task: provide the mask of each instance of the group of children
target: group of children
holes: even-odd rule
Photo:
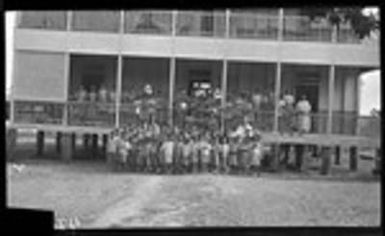
[[[261,159],[263,155],[260,135],[247,133],[244,135],[223,135],[219,134],[195,127],[181,131],[177,128],[164,127],[160,128],[156,123],[151,124],[145,123],[139,126],[133,126],[117,129],[111,132],[109,139],[107,152],[108,156],[108,161],[112,166],[118,170],[123,170],[133,172],[140,172],[164,174],[207,173],[234,173],[253,174],[260,176]]]

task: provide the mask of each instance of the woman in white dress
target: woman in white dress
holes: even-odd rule
[[[310,115],[311,109],[312,109],[310,104],[305,95],[304,94],[301,98],[301,99],[298,103],[297,102],[296,109],[298,116],[298,127],[300,134],[307,133],[310,131],[311,125],[311,119]]]

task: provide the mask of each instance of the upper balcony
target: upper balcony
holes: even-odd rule
[[[275,61],[279,58],[283,61],[329,64],[333,60],[338,64],[356,65],[379,66],[378,44],[369,48],[360,41],[348,24],[342,25],[334,35],[333,28],[326,19],[311,20],[307,17],[285,9],[283,17],[278,14],[278,9],[259,9],[257,10],[230,10],[227,15],[225,10],[201,11],[158,11],[152,10],[136,11],[23,11],[18,16],[15,45],[16,49],[39,49],[57,51],[69,51],[114,54],[119,53],[167,57],[173,54],[177,56],[200,57],[216,59],[223,58],[224,54],[233,59]],[[313,51],[310,58],[309,51]]]
[[[71,15],[64,11],[24,11],[19,14],[17,27],[21,29],[38,29],[43,30],[66,31],[68,30],[79,31],[113,33],[119,33],[121,28],[124,33],[131,34],[172,35],[173,21],[173,15],[172,11],[153,11],[148,10],[144,11],[124,11],[123,22],[121,22],[121,11],[73,11]],[[229,38],[238,39],[278,40],[279,30],[279,19],[278,10],[274,11],[231,11],[229,18]],[[176,11],[175,23],[176,27],[176,36],[186,36],[215,37],[224,38],[226,33],[226,16],[225,11]],[[283,17],[283,41],[332,42],[332,26],[324,19],[310,20],[307,16],[295,15],[290,14]],[[360,41],[351,28],[349,24],[343,24],[338,32],[337,43],[359,43]]]

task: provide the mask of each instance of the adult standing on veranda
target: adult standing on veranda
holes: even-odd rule
[[[301,100],[297,103],[296,108],[297,115],[298,121],[298,125],[299,133],[301,134],[310,132],[311,124],[311,119],[310,115],[311,111],[312,108],[310,103],[305,95],[301,95]]]

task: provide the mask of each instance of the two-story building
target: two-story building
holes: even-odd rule
[[[363,72],[380,67],[379,43],[365,44],[358,40],[348,23],[341,26],[339,30],[331,26],[325,18],[311,20],[298,9],[281,9],[190,11],[25,11],[17,13],[17,22],[14,34],[14,67],[10,100],[11,104],[10,121],[13,127],[30,127],[63,133],[67,144],[72,142],[67,140],[78,134],[103,134],[114,128],[129,122],[130,106],[129,91],[140,89],[146,84],[151,84],[159,95],[168,102],[167,111],[160,117],[172,123],[175,95],[178,91],[185,90],[195,81],[209,81],[213,87],[219,87],[224,95],[242,91],[251,93],[257,89],[272,94],[276,104],[283,92],[288,91],[298,97],[303,94],[307,96],[313,108],[312,117],[313,121],[312,132],[316,134],[357,136],[359,119],[359,76]],[[75,99],[77,91],[83,89],[89,92],[98,90],[102,87],[108,91],[110,99],[95,107],[89,112],[77,112],[88,108],[87,102],[80,103]],[[271,122],[266,132],[278,131],[278,109],[276,105],[274,109],[266,113]],[[226,104],[227,95],[222,97],[222,104]]]

